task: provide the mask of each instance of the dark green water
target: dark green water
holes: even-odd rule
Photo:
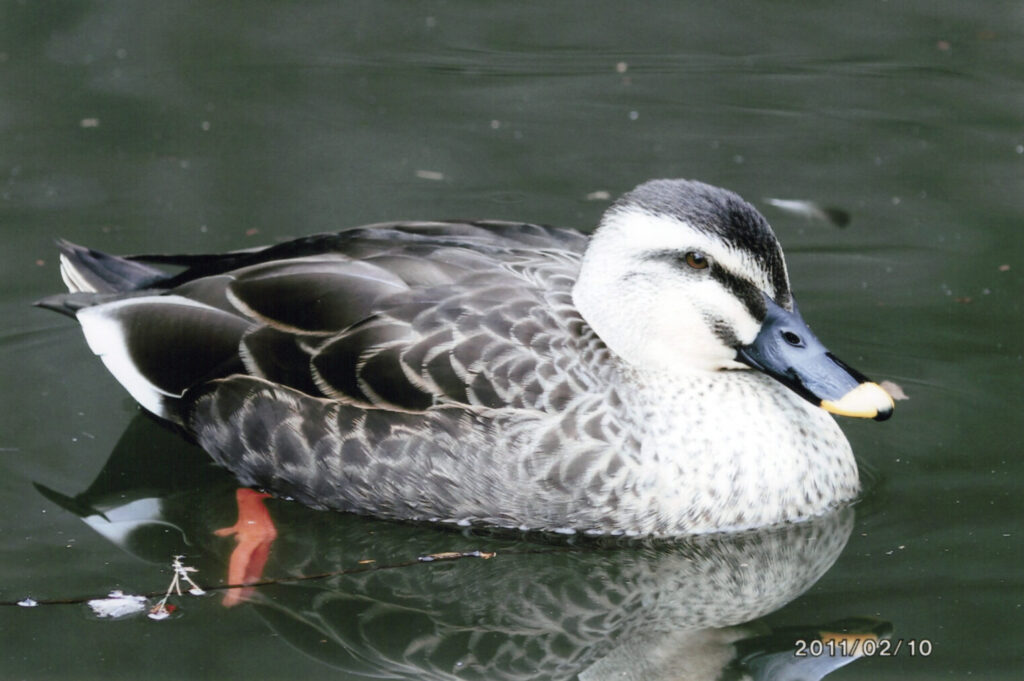
[[[172,555],[184,553],[204,585],[223,584],[230,542],[210,532],[234,522],[232,481],[191,448],[145,418],[91,354],[71,322],[29,307],[33,300],[61,289],[52,240],[59,236],[114,252],[219,251],[383,219],[466,217],[521,219],[590,229],[608,203],[594,192],[620,193],[651,177],[693,177],[734,189],[761,207],[781,238],[803,314],[833,351],[871,376],[897,382],[909,397],[887,423],[842,422],[873,486],[854,514],[769,537],[621,551],[476,537],[309,511],[279,500],[268,504],[280,532],[263,575],[273,578],[354,568],[362,558],[397,565],[435,551],[497,550],[495,560],[472,558],[261,587],[249,603],[224,609],[220,596],[175,599],[179,610],[171,620],[98,621],[84,605],[0,606],[0,678],[343,679],[360,672],[390,678],[608,678],[628,668],[649,679],[654,658],[684,679],[690,664],[732,656],[766,632],[795,625],[815,629],[851,616],[880,619],[905,646],[895,655],[858,659],[828,679],[1019,678],[1024,668],[1024,503],[1020,498],[1024,319],[1024,10],[1016,3],[885,2],[791,3],[197,2],[0,3],[0,401],[0,601],[96,597],[118,588],[138,594],[166,589]],[[150,526],[118,546],[32,483],[96,504],[159,498],[168,525]],[[773,208],[767,198],[812,200],[847,210],[853,219],[845,229]],[[792,567],[792,581],[766,588],[773,566]],[[737,596],[735,569],[764,589]],[[908,643],[927,640],[931,655],[912,655]],[[741,631],[712,625],[758,620]]]

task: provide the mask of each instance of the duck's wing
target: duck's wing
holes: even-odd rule
[[[139,273],[121,264],[115,269],[144,281],[142,290],[89,292],[90,300],[76,304],[74,294],[58,301],[65,308],[81,305],[76,311],[93,348],[143,405],[160,414],[128,384],[145,385],[161,394],[155,404],[180,395],[210,379],[241,373],[355,406],[414,412],[447,405],[487,408],[522,407],[556,412],[594,383],[607,351],[572,306],[571,292],[586,238],[576,232],[523,223],[390,223],[333,234],[319,235],[260,249],[211,256],[134,256],[126,261],[141,268]],[[184,271],[154,282],[152,268],[147,263],[182,266]],[[86,280],[80,254],[66,259],[71,279]]]

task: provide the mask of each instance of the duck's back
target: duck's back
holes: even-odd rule
[[[547,457],[554,462],[570,439],[576,454],[617,442],[623,436],[588,421],[595,408],[602,413],[609,394],[609,353],[574,309],[571,293],[587,238],[577,232],[523,223],[389,223],[223,255],[115,257],[63,243],[62,271],[73,293],[46,300],[44,305],[77,315],[91,347],[135,398],[151,412],[181,424],[218,460],[247,483],[265,486],[308,503],[395,517],[479,518],[486,507],[500,508],[521,521],[536,490],[524,490],[523,499],[496,498],[511,478],[540,476],[561,489],[572,483],[540,468]],[[514,449],[536,448],[536,438],[550,438],[550,455],[517,462]],[[581,434],[565,432],[565,414],[576,411]],[[184,267],[177,275],[166,275],[151,264]],[[555,519],[558,509],[548,507],[543,514]]]
[[[114,257],[64,243],[61,269],[74,293],[46,300],[47,306],[77,313],[93,347],[120,380],[135,371],[128,387],[148,410],[173,419],[179,397],[202,382],[235,374],[246,374],[321,397],[366,407],[418,411],[441,405],[560,409],[569,395],[567,380],[586,380],[578,359],[600,348],[573,306],[570,293],[586,238],[576,232],[517,223],[392,223],[299,239],[263,249],[216,255]],[[143,262],[185,267],[172,277]],[[110,363],[122,353],[131,370]]]

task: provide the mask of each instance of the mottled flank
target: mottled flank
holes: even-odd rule
[[[314,506],[388,517],[594,533],[671,535],[753,527],[814,516],[857,495],[858,479],[850,447],[830,416],[772,378],[733,362],[737,346],[751,341],[765,313],[760,291],[788,304],[789,287],[778,244],[763,218],[733,194],[697,182],[645,185],[614,204],[601,228],[605,235],[635,227],[644,235],[636,253],[621,249],[612,256],[587,254],[590,280],[622,271],[621,284],[609,279],[602,314],[585,318],[577,306],[587,237],[571,230],[508,222],[426,222],[381,224],[223,255],[114,257],[63,242],[62,272],[71,292],[40,304],[79,318],[91,348],[144,407],[180,424],[218,461],[243,481]],[[711,263],[706,273],[688,268],[684,254],[695,248]],[[678,222],[677,228],[644,223],[651,214]],[[663,312],[672,300],[678,319],[649,319]],[[153,265],[184,267],[172,276]],[[676,297],[658,298],[659,287]]]

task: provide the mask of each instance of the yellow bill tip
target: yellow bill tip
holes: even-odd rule
[[[823,400],[820,406],[827,411],[834,414],[851,417],[866,418],[873,418],[877,420],[884,420],[890,417],[894,408],[893,398],[881,386],[873,382],[865,382],[858,385],[837,400]]]

